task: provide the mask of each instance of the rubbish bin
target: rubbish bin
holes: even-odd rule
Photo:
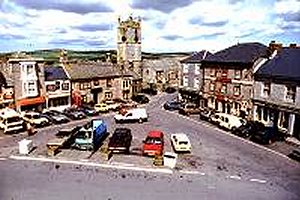
[[[31,150],[32,150],[33,146],[32,140],[22,139],[24,140],[22,140],[18,142],[19,144],[19,153],[24,155],[28,155]]]

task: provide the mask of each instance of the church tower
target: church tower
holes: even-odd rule
[[[141,20],[140,18],[136,19],[133,19],[131,15],[127,20],[123,21],[119,18],[118,19],[117,47],[117,61],[119,66],[124,69],[129,69],[134,71],[140,75],[141,75],[141,71],[140,69],[142,57],[141,59]]]

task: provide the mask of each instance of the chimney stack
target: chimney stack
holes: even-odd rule
[[[296,43],[292,43],[288,46],[291,48],[298,48],[298,47]]]

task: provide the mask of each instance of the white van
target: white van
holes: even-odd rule
[[[141,123],[146,121],[148,120],[148,116],[145,108],[137,108],[133,109],[127,110],[127,112],[123,114],[116,114],[114,117],[116,123],[129,122],[137,122]]]
[[[25,128],[23,119],[22,118],[19,113],[14,110],[9,108],[5,108],[0,110],[0,127],[3,131],[4,133],[8,133],[21,131]]]
[[[232,131],[233,130],[237,128],[246,123],[247,122],[243,119],[234,115],[227,114],[225,113],[215,113],[213,118],[220,127],[227,129]]]

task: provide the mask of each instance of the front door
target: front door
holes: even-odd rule
[[[295,120],[294,125],[293,136],[299,140],[300,140],[300,115],[295,115]]]

